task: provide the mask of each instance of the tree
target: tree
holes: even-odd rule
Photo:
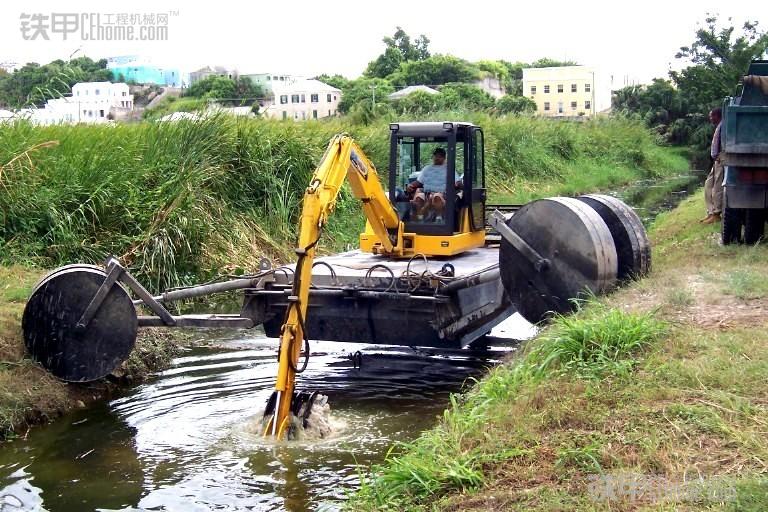
[[[732,95],[740,78],[746,71],[751,60],[760,58],[765,54],[768,47],[768,33],[759,31],[757,21],[748,21],[743,24],[740,34],[736,34],[736,29],[733,25],[721,27],[716,16],[710,16],[705,19],[705,24],[696,30],[695,40],[691,45],[680,48],[675,58],[688,60],[692,65],[678,72],[670,72],[670,76],[681,93],[684,101],[697,113],[704,113],[714,106],[719,105],[725,96]]]
[[[0,77],[0,105],[12,108],[18,108],[30,105],[42,106],[47,99],[63,96],[71,91],[71,87],[76,83],[90,81],[109,81],[114,80],[111,71],[105,68],[107,63],[105,59],[95,61],[87,57],[81,57],[68,61],[56,60],[44,65],[33,63],[28,63],[14,72]]]
[[[230,99],[235,97],[237,85],[234,80],[224,76],[212,75],[195,82],[187,89],[185,96],[210,99],[223,98]]]
[[[459,108],[478,111],[491,109],[495,104],[495,99],[489,94],[475,85],[463,83],[453,83],[444,85],[440,89],[440,94],[436,96],[440,107],[445,110],[453,110]]]
[[[687,115],[688,111],[679,91],[670,81],[656,78],[649,86],[629,86],[615,92],[611,102],[614,110],[629,114],[636,114],[642,117],[650,127],[655,127],[661,125],[668,125],[676,120]]]
[[[399,25],[392,37],[384,37],[385,48],[384,52],[368,64],[367,68],[364,74],[367,77],[372,77],[385,78],[395,72],[403,62],[415,61],[427,59],[430,55],[428,47],[430,40],[423,34],[418,37],[412,43],[410,37]]]
[[[514,96],[509,94],[499,98],[496,102],[495,109],[498,114],[519,114],[531,112],[535,112],[537,107],[535,101],[523,96]]]
[[[535,68],[551,67],[555,67],[574,66],[579,64],[574,61],[566,60],[562,61],[545,57],[543,57],[531,63],[528,67]]]
[[[326,74],[322,74],[314,77],[314,79],[342,90],[350,84],[350,80],[343,76],[339,74],[330,75]]]
[[[394,88],[390,82],[384,79],[378,78],[360,78],[360,79],[348,81],[347,85],[342,90],[342,96],[339,105],[339,111],[343,113],[349,113],[355,105],[362,103],[369,105],[373,105],[374,95],[377,103],[383,102],[390,93],[394,92]]]
[[[403,62],[397,71],[390,76],[391,83],[397,86],[420,85],[427,85],[431,87],[454,82],[473,82],[480,78],[480,69],[465,60],[449,55],[435,55],[423,60]]]
[[[395,102],[395,107],[398,112],[402,114],[407,114],[422,115],[434,112],[441,109],[442,103],[440,94],[433,94],[423,91],[415,91],[400,99]]]
[[[681,47],[675,57],[688,61],[690,65],[680,71],[669,72],[671,80],[655,79],[649,86],[631,86],[615,91],[612,103],[615,111],[641,118],[671,143],[689,145],[696,149],[694,159],[700,165],[707,165],[708,157],[707,149],[711,140],[713,127],[707,122],[707,115],[710,109],[722,104],[724,98],[734,93],[740,78],[747,70],[751,60],[761,58],[768,47],[768,34],[759,30],[757,22],[746,21],[739,32],[730,22],[722,27],[716,16],[708,16],[696,31],[694,41],[688,46]]]

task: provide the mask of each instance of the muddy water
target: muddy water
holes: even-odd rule
[[[313,343],[313,359],[300,380],[301,386],[328,394],[336,427],[334,437],[320,442],[274,444],[263,440],[255,429],[276,375],[276,342],[251,331],[216,339],[215,346],[195,349],[174,360],[172,367],[120,397],[87,410],[70,414],[50,425],[33,429],[27,436],[5,444],[0,450],[0,512],[19,510],[80,511],[97,510],[157,510],[182,511],[235,510],[336,510],[348,492],[358,487],[360,468],[381,461],[393,442],[410,440],[434,423],[446,405],[450,394],[518,347],[517,342],[498,340],[482,354],[318,342]],[[645,222],[676,204],[702,181],[698,175],[639,183],[611,192],[635,207]],[[526,324],[515,317],[492,333],[517,339],[529,334]],[[362,358],[350,357],[360,350]]]
[[[393,442],[408,440],[432,425],[445,406],[450,392],[459,390],[469,377],[478,375],[518,344],[498,344],[486,351],[473,354],[334,343],[313,342],[313,356],[307,371],[301,377],[300,386],[328,394],[336,429],[334,437],[320,442],[274,444],[263,440],[255,428],[276,376],[276,340],[248,334],[242,337],[218,343],[216,347],[196,349],[174,360],[173,366],[149,382],[106,404],[67,416],[50,425],[31,430],[27,438],[8,443],[0,452],[0,500],[0,509],[68,511],[99,510],[333,510],[358,483],[358,466],[380,461]],[[362,358],[349,357],[360,350]]]

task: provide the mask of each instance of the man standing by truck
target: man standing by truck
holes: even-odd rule
[[[721,218],[723,199],[723,188],[724,168],[721,156],[721,141],[720,137],[721,131],[722,109],[718,107],[710,111],[709,116],[709,120],[715,127],[714,133],[711,144],[710,155],[713,161],[712,167],[705,182],[705,200],[707,211],[707,216],[699,221],[702,223],[709,224],[720,222]]]

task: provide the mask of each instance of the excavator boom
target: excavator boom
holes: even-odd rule
[[[374,166],[353,139],[345,134],[339,134],[332,139],[305,192],[301,215],[295,274],[285,320],[281,329],[278,372],[275,387],[276,400],[271,418],[266,422],[264,434],[281,439],[290,427],[290,420],[296,374],[304,370],[298,367],[302,345],[309,349],[305,321],[307,313],[313,263],[317,244],[323,228],[334,208],[340,190],[345,180],[349,181],[354,196],[361,200],[366,217],[380,241],[385,254],[403,256],[403,225],[388,198]]]

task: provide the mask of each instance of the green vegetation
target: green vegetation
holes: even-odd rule
[[[664,136],[669,143],[694,146],[700,155],[707,148],[711,140],[713,129],[707,122],[707,116],[710,109],[721,106],[724,98],[735,94],[741,77],[745,74],[751,60],[762,58],[768,48],[768,32],[759,30],[757,22],[746,21],[739,32],[731,24],[722,26],[715,15],[706,18],[704,25],[696,31],[695,39],[691,45],[680,48],[675,57],[687,61],[692,64],[680,71],[670,71],[669,79],[656,79],[649,86],[633,85],[615,92],[613,104],[614,111],[621,112],[643,119],[646,123]],[[708,157],[700,156],[700,164],[705,164]]]
[[[87,57],[78,57],[65,62],[59,59],[44,65],[29,63],[11,73],[0,73],[0,108],[8,108],[12,109],[36,105],[41,107],[47,99],[59,97],[71,91],[71,87],[76,83],[86,81],[113,81],[112,72],[106,68],[107,63],[106,59],[95,61]]]
[[[356,137],[384,175],[388,166],[388,124],[353,125],[341,120],[301,123],[213,116],[197,122],[146,122],[132,125],[35,127],[21,122],[6,127],[0,144],[0,263],[9,264],[27,263],[44,269],[75,261],[100,262],[109,254],[122,258],[153,290],[254,268],[262,255],[281,260],[290,259],[303,191],[332,134],[346,131]],[[541,119],[452,112],[443,114],[445,118],[467,118],[483,126],[486,132],[486,164],[491,200],[523,201],[535,196],[592,191],[644,177],[679,172],[687,167],[684,159],[657,145],[653,137],[636,121],[601,119],[580,123],[555,123]],[[345,191],[322,242],[328,251],[355,243],[363,221],[357,202]]]
[[[768,353],[765,349],[768,309],[753,277],[768,275],[768,247],[718,246],[715,227],[698,224],[704,198],[700,192],[672,211],[659,215],[649,233],[654,245],[654,271],[650,276],[612,294],[585,304],[575,316],[558,318],[508,362],[496,368],[464,394],[454,397],[440,424],[411,443],[395,445],[382,465],[375,466],[347,507],[353,510],[490,510],[765,510],[768,506],[768,438],[764,435],[768,420]],[[611,501],[595,497],[594,477],[650,485],[644,493],[618,495]],[[690,498],[675,498],[673,486],[685,481]],[[653,498],[666,490],[666,502]],[[735,290],[752,290],[739,297]]]
[[[392,37],[383,37],[385,51],[369,63],[362,78],[349,80],[340,75],[320,75],[316,78],[342,90],[342,98],[339,108],[340,112],[351,115],[359,122],[367,122],[390,113],[419,115],[438,112],[448,109],[466,109],[491,113],[517,113],[533,111],[532,102],[522,95],[522,69],[528,67],[546,67],[574,65],[574,62],[543,58],[531,63],[484,60],[475,63],[450,55],[432,55],[429,50],[429,39],[423,34],[414,39],[398,26]],[[387,99],[387,94],[410,85],[425,85],[439,90],[439,95],[417,94],[392,102]],[[509,96],[498,102],[474,83],[485,78],[497,79]]]

